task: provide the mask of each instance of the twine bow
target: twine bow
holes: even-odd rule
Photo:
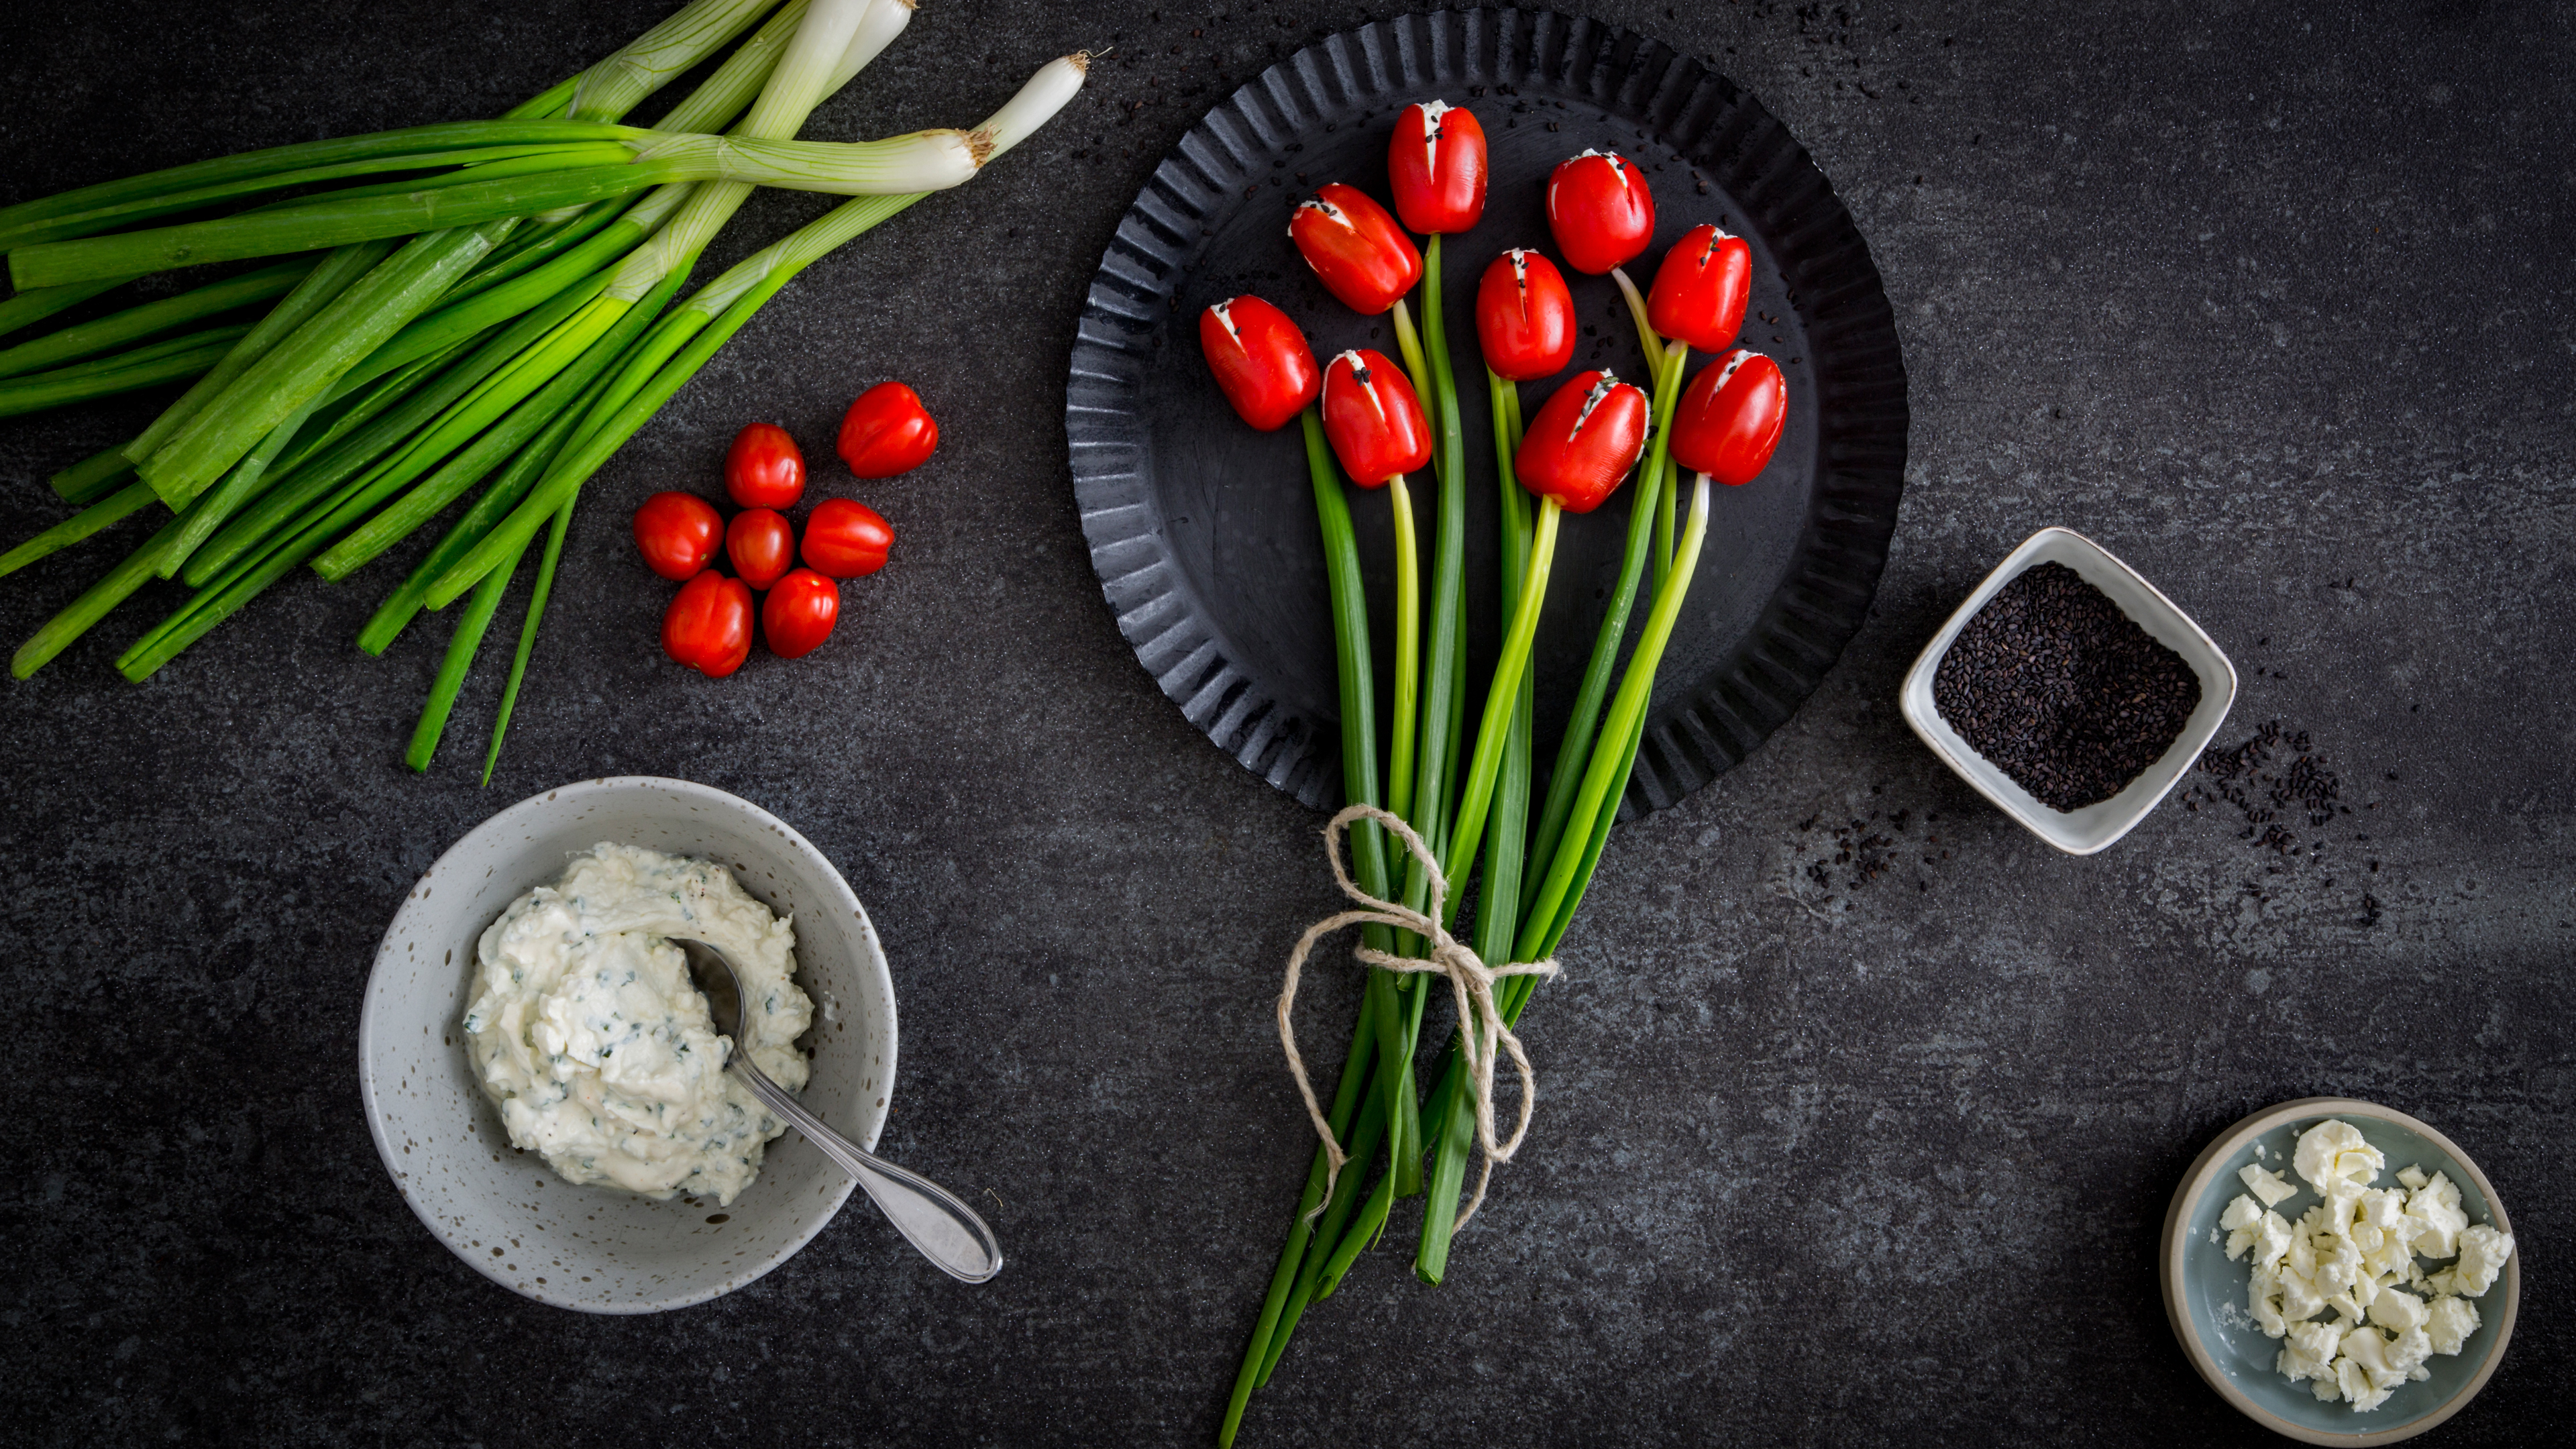
[[[1509,1161],[1526,1137],[1535,1097],[1535,1074],[1519,1040],[1503,1021],[1492,992],[1497,979],[1508,976],[1554,977],[1560,970],[1555,960],[1487,966],[1472,949],[1454,939],[1442,925],[1446,885],[1443,872],[1421,837],[1398,816],[1372,805],[1354,804],[1337,813],[1323,830],[1328,858],[1338,888],[1363,908],[1333,915],[1307,928],[1289,958],[1276,1013],[1287,1062],[1326,1153],[1328,1171],[1323,1200],[1329,1200],[1335,1180],[1348,1159],[1330,1127],[1297,1047],[1290,1017],[1302,971],[1314,946],[1324,937],[1353,926],[1380,925],[1415,934],[1430,943],[1428,957],[1402,957],[1363,946],[1353,952],[1363,963],[1401,973],[1444,975],[1453,987],[1460,1027],[1460,1045],[1476,1115],[1477,1139],[1484,1161],[1475,1191],[1452,1228],[1462,1228],[1480,1207],[1495,1164]],[[1428,913],[1371,896],[1354,883],[1342,859],[1342,839],[1354,821],[1371,820],[1391,831],[1423,867],[1430,886]],[[1492,1094],[1498,1055],[1508,1052],[1522,1083],[1516,1127],[1508,1141],[1497,1141]]]

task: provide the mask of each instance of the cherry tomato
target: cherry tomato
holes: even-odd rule
[[[755,590],[769,589],[795,565],[795,539],[791,525],[783,515],[769,508],[749,508],[737,514],[726,530],[726,552],[738,578]]]
[[[1363,349],[1340,353],[1327,368],[1323,391],[1323,425],[1330,444],[1354,483],[1364,488],[1379,487],[1395,476],[1425,468],[1431,457],[1430,435],[1421,406],[1404,372],[1379,352]]]
[[[1562,274],[1546,257],[1532,250],[1508,249],[1488,266],[1480,281],[1475,314],[1480,345],[1487,367],[1509,381],[1526,381],[1553,375],[1571,362],[1578,337],[1574,305]]]
[[[1291,215],[1290,236],[1303,258],[1335,297],[1363,315],[1379,315],[1391,309],[1422,277],[1422,262],[1414,245],[1379,203],[1354,187],[1333,182],[1321,187],[1316,198],[1301,203]]]
[[[670,657],[713,678],[727,677],[741,666],[751,649],[754,609],[751,588],[710,568],[689,579],[674,597],[663,620],[662,643]]]
[[[1671,452],[1679,464],[1730,485],[1742,485],[1756,478],[1769,463],[1784,428],[1787,401],[1785,380],[1777,364],[1765,356],[1741,349],[1703,369],[1685,390],[1676,407]]]
[[[1658,333],[1704,351],[1718,351],[1732,343],[1742,328],[1752,277],[1751,253],[1746,241],[1704,223],[1684,235],[1668,251],[1656,275],[1649,296],[1649,321]]]
[[[1200,331],[1203,353],[1221,390],[1245,422],[1266,433],[1282,427],[1319,396],[1320,378],[1311,349],[1301,331],[1277,308],[1259,297],[1246,295],[1213,304],[1201,316]]]
[[[726,491],[735,503],[745,508],[784,509],[799,501],[805,486],[805,464],[795,440],[782,428],[762,421],[745,426],[732,441],[725,462]]]
[[[839,598],[837,582],[812,569],[801,568],[784,575],[769,592],[760,609],[763,637],[771,652],[783,658],[801,657],[822,644],[832,631],[838,618]]]
[[[1641,254],[1651,242],[1655,224],[1655,206],[1649,186],[1635,167],[1617,154],[1590,150],[1559,164],[1551,174],[1545,198],[1550,228],[1569,265],[1586,274],[1603,275]]]
[[[1637,462],[1646,439],[1649,405],[1643,391],[1602,369],[1577,374],[1560,388],[1530,422],[1514,459],[1519,482],[1534,495],[1555,500],[1566,512],[1589,513],[1607,499]]]
[[[723,542],[725,526],[715,507],[696,496],[674,490],[654,494],[634,512],[633,531],[639,549],[652,572],[674,581],[688,580],[712,562]]]
[[[906,384],[887,380],[862,393],[846,413],[838,435],[837,450],[857,478],[883,478],[904,473],[926,461],[938,447],[939,429],[917,394]]]
[[[1397,212],[1408,229],[1422,234],[1456,234],[1472,229],[1480,219],[1486,201],[1488,152],[1484,131],[1472,112],[1435,100],[1409,106],[1400,114],[1389,143],[1388,172]]]
[[[818,504],[808,517],[801,550],[805,564],[828,578],[843,579],[873,574],[884,566],[895,537],[887,521],[863,504],[837,497]]]

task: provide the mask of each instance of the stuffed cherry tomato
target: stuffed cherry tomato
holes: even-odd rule
[[[690,579],[676,594],[666,612],[662,630],[662,645],[671,658],[712,678],[724,678],[737,670],[747,657],[752,643],[754,606],[751,588],[710,568]]]
[[[1577,271],[1593,275],[1605,274],[1641,254],[1652,240],[1656,212],[1651,191],[1638,168],[1614,153],[1589,150],[1558,165],[1550,176],[1546,196],[1546,210],[1558,250]]]
[[[1746,241],[1705,223],[1688,232],[1670,248],[1658,270],[1649,295],[1649,321],[1663,337],[1679,339],[1690,347],[1713,352],[1731,345],[1742,328],[1752,277],[1751,253]]]
[[[737,514],[726,530],[726,552],[737,576],[754,590],[767,590],[794,566],[796,546],[792,528],[785,516],[769,508],[751,508]]]
[[[1339,183],[1330,183],[1292,212],[1290,235],[1302,257],[1336,298],[1363,315],[1379,315],[1397,304],[1420,280],[1423,268],[1418,250],[1383,207],[1361,190]]]
[[[799,501],[805,486],[805,464],[795,440],[782,428],[762,421],[745,426],[730,445],[725,462],[725,476],[728,495],[743,508],[785,509]]]
[[[1574,305],[1562,274],[1546,257],[1534,251],[1516,248],[1499,255],[1486,269],[1480,281],[1475,314],[1479,342],[1488,369],[1515,383],[1553,375],[1571,363],[1578,335]]]
[[[1242,419],[1260,431],[1274,431],[1291,421],[1320,394],[1320,377],[1313,354],[1302,332],[1276,307],[1256,296],[1244,295],[1211,305],[1201,316],[1200,331],[1203,353],[1221,390]]]
[[[1730,485],[1745,485],[1761,473],[1770,460],[1784,429],[1787,402],[1785,378],[1775,361],[1748,350],[1739,350],[1702,370],[1686,388],[1675,409],[1671,453],[1680,465]]]
[[[888,522],[868,507],[848,499],[830,499],[818,505],[808,517],[802,544],[804,564],[829,578],[844,579],[872,574],[884,566],[895,537]]]
[[[1514,459],[1518,481],[1531,493],[1577,515],[1590,512],[1606,500],[1635,465],[1644,447],[1650,404],[1641,390],[1600,369],[1578,374],[1561,386],[1530,422]]]
[[[1343,352],[1328,365],[1323,391],[1322,422],[1328,441],[1355,485],[1375,489],[1395,477],[1427,467],[1431,456],[1430,433],[1419,401],[1403,371],[1379,352],[1363,349]]]
[[[836,624],[839,605],[837,582],[810,568],[799,568],[780,578],[764,599],[761,610],[762,635],[771,652],[783,658],[796,658],[811,652],[826,640]]]
[[[684,492],[667,491],[654,494],[634,512],[633,525],[635,540],[649,568],[662,577],[676,581],[688,581],[708,566],[724,543],[725,525],[717,510],[703,499]]]
[[[1486,200],[1488,161],[1486,136],[1472,112],[1434,100],[1407,106],[1399,116],[1389,143],[1388,172],[1397,212],[1407,229],[1422,234],[1456,234],[1472,229],[1480,219]]]
[[[837,451],[857,478],[880,478],[898,475],[924,463],[935,452],[940,430],[914,389],[892,380],[870,388],[851,405],[838,432]]]

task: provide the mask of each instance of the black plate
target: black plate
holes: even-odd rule
[[[1387,201],[1384,154],[1396,109],[1434,96],[1474,110],[1490,141],[1493,177],[1484,221],[1445,243],[1444,290],[1467,430],[1470,727],[1499,629],[1491,430],[1470,309],[1482,267],[1508,245],[1552,249],[1541,198],[1552,165],[1590,146],[1615,150],[1645,167],[1658,201],[1658,241],[1629,273],[1644,288],[1669,241],[1704,221],[1748,237],[1757,262],[1744,345],[1771,354],[1787,372],[1791,410],[1775,462],[1753,485],[1719,491],[1706,554],[1667,655],[1627,808],[1668,806],[1745,756],[1813,691],[1868,612],[1899,505],[1907,434],[1906,381],[1891,313],[1865,244],[1819,169],[1758,102],[1695,60],[1633,33],[1553,13],[1489,10],[1405,16],[1339,34],[1300,51],[1221,103],[1185,136],[1128,211],[1091,287],[1072,358],[1066,415],[1073,477],[1093,560],[1122,631],[1166,693],[1223,748],[1282,790],[1319,809],[1340,803],[1336,683],[1321,552],[1298,427],[1257,434],[1233,416],[1206,371],[1195,332],[1202,308],[1239,292],[1258,292],[1299,322],[1321,359],[1352,345],[1397,352],[1386,319],[1358,318],[1325,293],[1285,236],[1290,209],[1324,182],[1348,181]],[[1620,564],[1627,488],[1592,516],[1566,521],[1536,652],[1540,768],[1546,768]],[[1568,274],[1587,330],[1573,367],[1608,366],[1641,383],[1646,371],[1613,282]],[[1381,691],[1389,668],[1391,525],[1383,492],[1353,497],[1368,571]],[[1435,492],[1427,472],[1413,487],[1427,557]],[[1524,384],[1524,411],[1534,413],[1555,384]]]

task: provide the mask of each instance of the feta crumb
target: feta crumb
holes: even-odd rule
[[[2479,1327],[2481,1321],[2477,1306],[2456,1296],[2445,1296],[2435,1300],[2427,1309],[2426,1327],[2432,1350],[2438,1354],[2455,1355],[2461,1352],[2467,1337]]]
[[[2408,1215],[2419,1226],[2415,1236],[2416,1251],[2423,1256],[2435,1259],[2450,1258],[2458,1254],[2457,1236],[2468,1225],[2458,1188],[2442,1173],[2436,1172],[2423,1187],[2413,1189],[2409,1194]]]
[[[2455,1271],[2458,1294],[2467,1297],[2482,1297],[2492,1286],[2512,1251],[2514,1242],[2510,1235],[2500,1233],[2491,1226],[2480,1224],[2461,1231],[2458,1261]]]
[[[2357,1179],[2365,1182],[2374,1179],[2385,1166],[2384,1154],[2366,1142],[2359,1129],[2338,1119],[2328,1119],[2311,1128],[2298,1139],[2294,1155],[2295,1170],[2318,1191],[2325,1194],[2331,1184]]]
[[[2372,1322],[2383,1328],[2400,1332],[2421,1327],[2427,1322],[2427,1309],[2422,1300],[2404,1292],[2391,1290],[2381,1293],[2370,1305],[2369,1317]]]
[[[2396,1175],[2399,1182],[2408,1189],[2418,1189],[2424,1187],[2428,1180],[2426,1175],[2418,1165],[2412,1165],[2400,1170]]]
[[[2296,1194],[2298,1190],[2283,1180],[2279,1175],[2254,1164],[2249,1163],[2240,1169],[2239,1177],[2265,1208],[2275,1207],[2282,1201]]]

